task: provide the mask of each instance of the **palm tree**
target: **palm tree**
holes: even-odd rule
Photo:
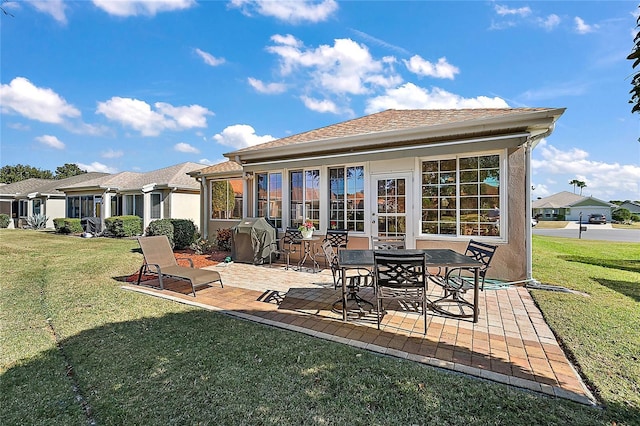
[[[576,187],[581,181],[577,180],[578,179],[574,179],[569,182],[570,185],[573,185],[573,192],[575,195],[575,191]]]
[[[580,187],[580,195],[582,195],[582,190],[587,186],[585,182],[581,181],[579,181],[575,184],[579,189]]]

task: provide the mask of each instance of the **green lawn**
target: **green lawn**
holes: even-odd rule
[[[638,245],[534,237],[535,275],[544,282],[565,286],[588,293],[590,297],[555,292],[533,291],[549,322],[580,365],[589,382],[598,388],[605,410],[551,398],[326,341],[123,290],[119,278],[133,273],[142,261],[135,240],[85,239],[26,230],[0,230],[0,425],[84,425],[92,421],[99,425],[234,424],[266,425],[337,424],[409,425],[416,424],[483,425],[583,425],[640,424],[638,354],[639,340]]]

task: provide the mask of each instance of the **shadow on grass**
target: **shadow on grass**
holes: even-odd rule
[[[381,356],[359,349],[202,310],[109,324],[84,331],[60,342],[73,371],[66,370],[57,351],[49,351],[6,370],[1,379],[2,424],[58,424],[77,416],[72,401],[71,383],[66,375],[73,374],[93,418],[99,424],[251,424],[270,425],[293,424],[459,424],[472,425],[495,424],[561,424],[590,425],[600,424],[612,415],[617,421],[639,419],[640,413],[612,406],[609,413],[563,400],[545,397],[439,370],[403,360]],[[59,396],[41,380],[65,382],[69,389],[66,396]]]
[[[637,302],[640,302],[640,283],[627,281],[613,280],[609,280],[601,278],[591,278],[595,281],[604,286],[621,294],[631,298]]]
[[[560,258],[567,261],[588,264],[609,268],[640,273],[640,259],[616,260],[582,256],[560,256]]]

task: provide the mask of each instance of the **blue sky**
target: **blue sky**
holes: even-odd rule
[[[633,45],[638,4],[632,1],[447,1],[358,1],[268,2],[260,1],[132,0],[38,1],[2,1],[2,6],[10,15],[0,15],[1,45],[0,105],[1,133],[0,165],[26,164],[51,171],[66,163],[75,163],[85,170],[102,172],[149,171],[188,161],[212,164],[221,161],[225,152],[392,108],[567,107],[553,134],[533,151],[535,197],[574,190],[567,182],[576,178],[588,184],[582,193],[606,200],[640,199],[640,115],[631,115],[629,100],[631,61],[625,60]]]

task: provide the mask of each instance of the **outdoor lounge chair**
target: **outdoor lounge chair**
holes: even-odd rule
[[[181,259],[189,261],[190,267],[184,266],[180,266],[172,250],[168,238],[164,235],[159,236],[138,237],[138,241],[144,257],[143,264],[140,269],[137,284],[139,285],[143,274],[154,274],[158,276],[160,288],[164,290],[163,277],[169,277],[189,281],[191,285],[194,297],[196,296],[195,289],[197,287],[209,285],[215,282],[220,282],[221,287],[223,287],[222,279],[218,272],[205,269],[194,268],[192,260],[187,258]]]

